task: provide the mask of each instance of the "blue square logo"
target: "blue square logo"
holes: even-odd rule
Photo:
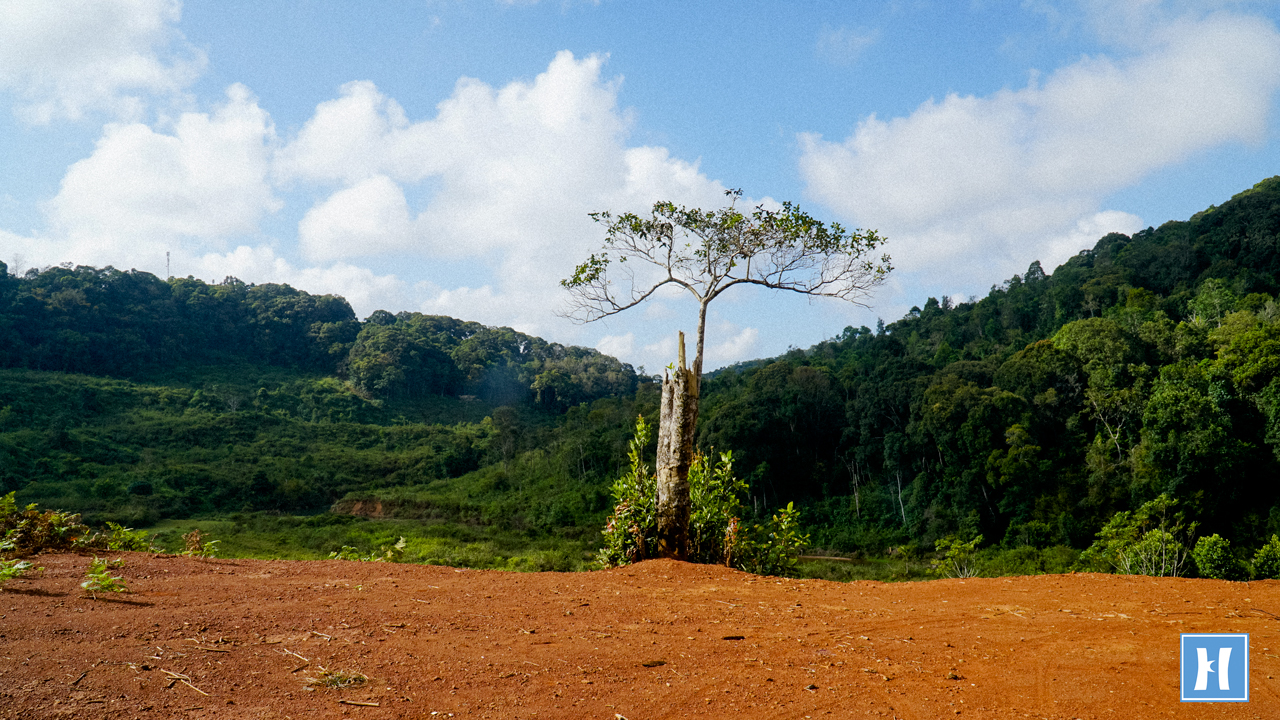
[[[1181,701],[1186,702],[1249,702],[1249,680],[1248,633],[1229,634],[1181,634]]]

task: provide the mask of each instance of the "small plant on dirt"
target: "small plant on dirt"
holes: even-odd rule
[[[1221,537],[1217,533],[1209,536],[1201,537],[1197,542],[1192,554],[1198,570],[1201,577],[1210,579],[1231,580],[1237,580],[1244,576],[1244,569],[1232,552],[1230,546],[1230,541]]]
[[[35,567],[31,562],[24,560],[0,560],[0,588],[9,580],[20,577]],[[41,572],[45,568],[39,567],[33,569],[37,572]]]
[[[691,511],[689,559],[694,562],[725,565],[758,574],[785,574],[797,566],[799,552],[808,542],[808,536],[799,532],[799,511],[791,504],[780,510],[764,525],[746,526],[741,519],[743,508],[740,497],[747,491],[747,483],[733,474],[731,453],[722,453],[714,463],[707,455],[697,454],[689,471]],[[602,568],[617,567],[655,556],[657,539],[656,477],[643,461],[642,452],[651,437],[652,427],[642,416],[637,418],[635,433],[629,447],[630,471],[615,482],[613,489],[615,506],[603,532],[605,543],[595,559]]]
[[[1081,554],[1079,564],[1083,569],[1094,570],[1114,569],[1117,573],[1158,576],[1181,576],[1186,570],[1190,553],[1189,546],[1197,526],[1195,522],[1185,524],[1183,513],[1174,511],[1178,501],[1163,494],[1132,512],[1124,511],[1116,513],[1097,534],[1097,540]]]
[[[329,559],[347,560],[371,562],[400,562],[403,558],[404,553],[407,546],[407,539],[402,535],[394,545],[382,545],[378,553],[363,554],[358,547],[343,545],[340,550],[329,553]]]
[[[96,599],[99,592],[111,592],[116,593],[127,592],[128,588],[120,576],[111,576],[108,561],[94,557],[86,573],[87,580],[80,585]],[[118,568],[123,561],[117,560],[110,564]]]
[[[1253,559],[1253,574],[1256,579],[1280,579],[1280,537],[1273,534],[1268,542],[1258,550]]]
[[[896,581],[902,581],[909,580],[911,576],[912,566],[919,563],[921,555],[919,547],[914,543],[889,547],[885,555],[891,560],[900,560],[901,562],[889,562],[889,579]]]
[[[380,546],[380,551],[384,554],[376,561],[397,562],[402,562],[407,544],[407,538],[401,535],[395,544],[388,546]]]
[[[800,552],[809,543],[809,535],[799,532],[799,510],[791,502],[775,514],[765,526],[755,525],[751,534],[737,543],[740,560],[735,565],[740,569],[761,575],[787,575],[792,573],[798,565]],[[731,547],[733,536],[727,533],[726,545]]]
[[[966,578],[975,577],[977,570],[976,558],[977,554],[976,548],[984,539],[981,534],[966,542],[953,535],[935,541],[935,546],[937,551],[943,554],[941,558],[933,562],[929,571],[931,575],[948,578]]]
[[[357,672],[347,670],[333,671],[320,667],[317,675],[308,679],[307,684],[310,686],[328,689],[339,689],[361,685],[368,680],[367,676]]]
[[[202,558],[212,558],[216,556],[217,544],[221,541],[217,540],[208,540],[200,532],[199,528],[195,528],[190,532],[182,536],[185,548],[180,554],[184,556]]]
[[[346,560],[352,560],[356,561],[364,559],[358,548],[353,546],[343,545],[340,549],[329,554],[329,559]]]
[[[154,552],[158,549],[151,543],[151,539],[145,531],[124,527],[116,523],[107,521],[107,533],[95,533],[84,540],[82,545],[86,547],[116,551],[129,551]]]

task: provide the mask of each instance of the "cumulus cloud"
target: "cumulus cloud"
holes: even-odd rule
[[[64,177],[58,195],[49,202],[47,212],[57,233],[86,252],[83,260],[113,260],[177,242],[189,241],[195,247],[221,248],[226,238],[252,233],[261,217],[281,207],[267,180],[269,144],[274,134],[270,119],[245,87],[235,84],[228,89],[226,102],[212,113],[184,113],[174,124],[171,133],[158,132],[145,124],[113,124],[106,127],[91,156],[72,165]]]
[[[1091,248],[1098,239],[1111,232],[1117,232],[1130,235],[1143,229],[1146,224],[1138,216],[1122,211],[1109,210],[1100,212],[1079,219],[1070,230],[1062,234],[1048,238],[1042,245],[1043,251],[1042,264],[1048,273],[1084,248]]]
[[[1220,13],[1144,23],[1142,52],[1119,59],[1103,56],[1085,57],[1042,78],[1034,76],[1026,87],[981,97],[954,95],[924,103],[910,115],[886,120],[868,116],[844,141],[832,142],[812,134],[802,135],[800,166],[809,194],[852,222],[877,228],[891,236],[890,250],[900,268],[935,276],[979,268],[1015,273],[1037,258],[1060,261],[1081,248],[1067,249],[1065,243],[1080,240],[1085,247],[1107,230],[1132,231],[1135,217],[1101,210],[1104,196],[1208,148],[1228,142],[1257,143],[1266,137],[1270,105],[1280,81],[1280,35],[1270,23],[1257,18]],[[1135,16],[1125,15],[1112,22],[1134,28]],[[1085,241],[1081,228],[1099,233]]]
[[[646,344],[643,349],[643,356],[656,359],[652,367],[663,367],[677,359],[677,338],[668,333],[655,342]]]
[[[299,240],[305,256],[314,261],[325,261],[343,257],[379,254],[400,249],[411,243],[413,238],[412,219],[401,187],[385,175],[374,175],[334,194],[308,211],[298,226]]]
[[[282,207],[267,179],[274,132],[270,119],[246,88],[236,84],[227,89],[225,101],[210,113],[184,113],[163,130],[139,123],[107,124],[90,155],[72,165],[64,176],[58,194],[42,206],[50,227],[27,236],[0,232],[0,245],[37,268],[66,262],[144,270],[162,276],[168,268],[177,276],[192,275],[217,282],[227,275],[243,276],[249,282],[285,281],[283,276],[338,287],[337,277],[301,274],[278,257],[270,247],[229,249],[258,234],[259,220]],[[341,287],[355,293],[361,292],[361,283],[351,282]]]
[[[635,350],[635,332],[628,332],[622,335],[606,335],[597,342],[595,346],[600,352],[614,357],[623,358],[633,357]]]
[[[228,275],[257,283],[283,283],[316,294],[335,294],[344,297],[352,306],[358,317],[366,317],[377,309],[402,308],[411,304],[410,290],[402,280],[393,275],[379,275],[366,268],[339,262],[327,267],[298,267],[280,256],[270,247],[240,246],[226,253],[209,253],[188,259],[182,269],[175,267],[175,274],[184,275],[190,274],[212,281],[217,281]]]
[[[148,96],[175,96],[196,79],[205,67],[206,58],[175,29],[182,6],[177,0],[86,0],[74,3],[50,2],[46,0],[8,0],[0,6],[0,89],[12,90],[20,100],[15,112],[25,121],[40,124],[56,118],[78,119],[91,110],[103,110],[127,121],[139,118]]]
[[[390,172],[401,180],[421,177],[421,172],[399,152],[409,121],[399,104],[381,94],[372,82],[358,81],[342,85],[339,98],[319,103],[315,112],[292,141],[277,154],[274,170],[282,180],[333,181],[357,182],[373,175]]]
[[[760,334],[756,328],[748,327],[740,330],[721,342],[712,345],[707,348],[707,358],[704,364],[708,368],[729,364],[752,357]]]
[[[556,322],[550,311],[564,301],[558,281],[601,242],[603,235],[587,214],[599,210],[643,210],[660,198],[690,204],[719,203],[724,187],[701,173],[696,163],[674,158],[664,148],[627,145],[632,119],[616,103],[621,79],[602,79],[603,55],[578,58],[564,50],[533,81],[516,81],[499,88],[464,77],[432,118],[411,122],[399,104],[368,82],[346,83],[337,98],[319,104],[313,117],[277,152],[273,173],[279,182],[315,187],[330,194],[315,205],[299,225],[299,238],[308,257],[316,261],[404,253],[476,260],[489,266],[494,281],[479,287],[451,287],[444,278],[433,278],[420,309],[541,331]]]

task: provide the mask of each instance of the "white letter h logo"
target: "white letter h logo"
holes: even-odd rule
[[[1220,647],[1218,651],[1217,668],[1212,667],[1214,661],[1208,659],[1208,649],[1200,646],[1197,650],[1198,660],[1198,668],[1196,682],[1194,688],[1197,692],[1207,690],[1208,673],[1213,672],[1217,674],[1218,690],[1229,690],[1228,677],[1228,669],[1232,647]]]

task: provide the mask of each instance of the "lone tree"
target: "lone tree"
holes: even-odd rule
[[[573,296],[566,317],[582,323],[602,319],[639,305],[667,284],[686,289],[699,304],[695,358],[691,369],[686,366],[683,331],[679,335],[679,359],[675,371],[664,376],[657,454],[657,483],[658,545],[663,556],[686,559],[690,510],[688,472],[692,461],[708,304],[734,285],[750,285],[845,300],[866,307],[862,301],[892,270],[888,254],[874,260],[867,257],[886,241],[873,230],[849,232],[837,223],[824,224],[787,201],[777,211],[759,205],[748,215],[735,207],[742,190],[730,190],[728,207],[707,211],[658,201],[647,218],[630,213],[615,216],[608,211],[591,214],[592,219],[607,226],[604,247],[575,268],[573,276],[560,282]]]

